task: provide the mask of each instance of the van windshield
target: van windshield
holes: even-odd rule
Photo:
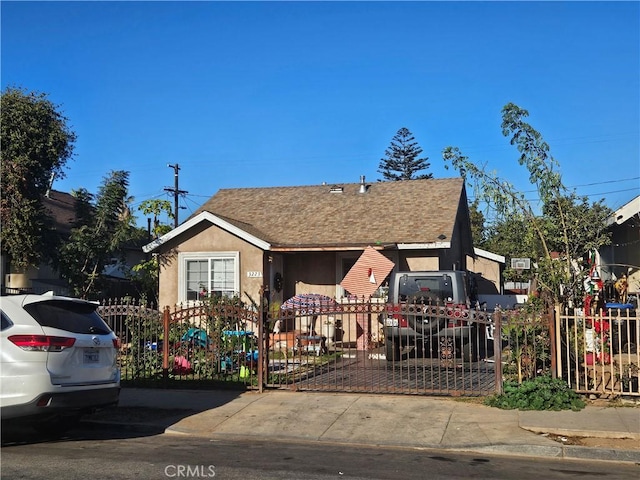
[[[453,301],[453,291],[452,280],[449,275],[437,275],[433,276],[422,276],[418,277],[412,276],[401,277],[399,281],[399,302],[422,303],[445,303]]]

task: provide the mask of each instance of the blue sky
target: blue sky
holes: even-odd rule
[[[94,193],[110,170],[130,171],[130,192],[136,203],[153,198],[173,199],[164,189],[175,185],[172,164],[180,164],[180,189],[189,192],[181,201],[180,221],[221,188],[354,183],[364,174],[369,182],[379,179],[378,165],[398,128],[406,127],[413,133],[437,178],[458,176],[445,168],[441,153],[445,146],[457,146],[473,161],[495,172],[535,199],[526,171],[517,162],[518,152],[500,132],[501,108],[510,101],[529,111],[528,122],[542,134],[561,167],[564,183],[594,201],[602,198],[615,209],[640,193],[640,2],[56,2],[1,2],[1,87],[14,86],[49,94],[78,136],[74,159],[67,164],[66,179],[55,181],[54,189],[66,191],[83,187]]]

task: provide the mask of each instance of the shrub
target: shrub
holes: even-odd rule
[[[583,409],[586,405],[583,399],[561,379],[555,379],[548,375],[543,375],[530,380],[526,380],[519,384],[512,381],[504,382],[504,392],[487,398],[484,403],[489,406],[505,409],[532,410],[569,410],[577,411]]]

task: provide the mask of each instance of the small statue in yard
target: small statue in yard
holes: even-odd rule
[[[616,290],[619,302],[623,304],[627,304],[628,294],[628,283],[627,278],[625,274],[624,274],[615,282],[614,286]]]

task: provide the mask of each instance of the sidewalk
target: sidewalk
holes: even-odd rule
[[[126,424],[128,428],[156,427],[157,431],[211,438],[322,442],[343,444],[433,449],[514,455],[636,462],[640,462],[640,449],[624,449],[565,445],[542,434],[552,434],[570,437],[596,437],[612,439],[631,438],[640,443],[640,407],[589,406],[580,411],[519,411],[498,409],[458,399],[419,396],[270,391],[265,393],[222,391],[143,389],[124,388],[121,393],[120,406],[114,411],[98,413],[95,420]],[[132,420],[131,411],[141,413],[136,407],[148,409],[147,415],[138,415]],[[122,416],[129,411],[129,419]]]

